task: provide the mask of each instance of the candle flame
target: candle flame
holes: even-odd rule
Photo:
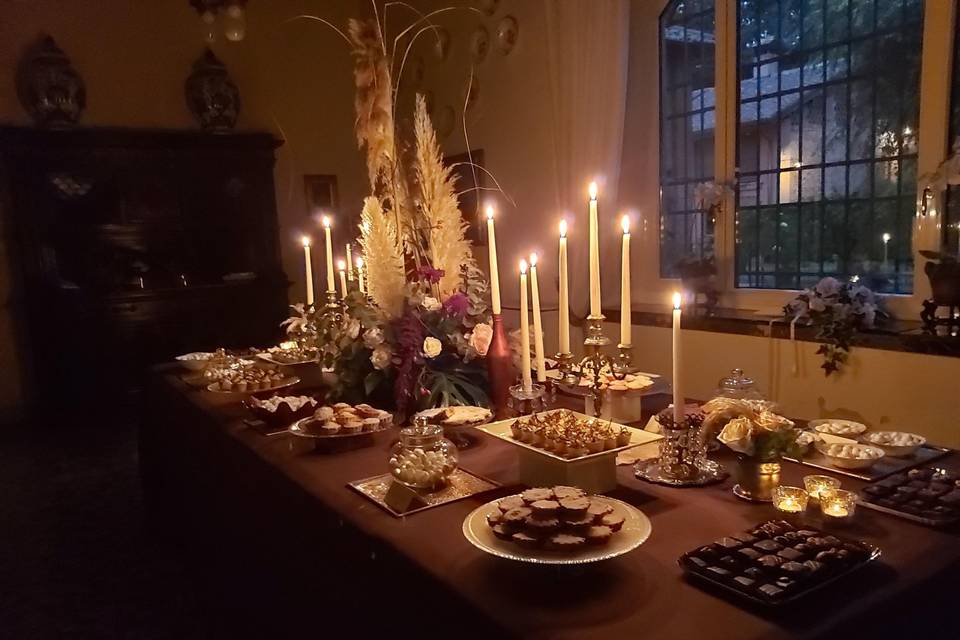
[[[519,265],[520,273],[524,275],[527,271],[528,266],[526,260],[521,259]]]
[[[310,247],[311,245],[311,241],[309,237],[304,235],[301,239],[302,243],[304,247]]]
[[[888,243],[892,237],[890,233],[885,233],[882,235],[882,239],[884,243]]]
[[[565,238],[567,233],[567,223],[565,219],[562,219],[559,224],[559,233],[561,238]]]
[[[623,215],[621,222],[622,229],[624,234],[630,234],[630,219],[628,215]]]
[[[598,191],[597,182],[591,182],[589,186],[589,195],[591,200],[597,200]]]
[[[682,300],[680,292],[674,292],[672,296],[672,300],[674,309],[680,309]]]
[[[535,268],[537,265],[537,255],[535,252],[530,254],[529,259],[531,268]]]
[[[324,228],[330,228],[331,224],[331,221],[329,216],[323,216],[322,220],[322,224]]]
[[[362,257],[357,257],[355,261],[356,267],[359,269],[361,269],[363,265],[363,261]]]
[[[493,220],[494,216],[494,208],[491,204],[486,207],[486,215],[488,220]]]
[[[338,270],[343,271],[346,269],[346,263],[344,260],[340,259],[341,260],[338,260],[337,266]]]

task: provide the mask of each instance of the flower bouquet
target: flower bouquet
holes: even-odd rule
[[[791,321],[801,320],[818,328],[817,339],[825,341],[816,352],[824,356],[823,368],[827,376],[839,371],[848,358],[854,337],[859,330],[872,328],[879,322],[887,318],[888,314],[881,308],[881,299],[868,288],[855,282],[843,283],[831,277],[825,277],[814,287],[805,290],[784,307],[784,314]]]

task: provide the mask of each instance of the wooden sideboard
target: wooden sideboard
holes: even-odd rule
[[[266,133],[211,134],[199,132],[108,129],[45,130],[0,126],[0,203],[12,277],[9,307],[16,318],[29,395],[46,405],[54,396],[68,403],[120,389],[136,388],[146,366],[187,351],[266,344],[278,337],[278,323],[285,317],[287,280],[281,268],[273,175],[276,148],[282,143]]]

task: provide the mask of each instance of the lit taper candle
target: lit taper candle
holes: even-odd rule
[[[331,293],[335,292],[334,275],[334,268],[332,250],[331,222],[328,216],[322,217],[322,224],[324,228],[325,236],[325,240],[327,288],[327,292]]]
[[[306,304],[309,306],[314,304],[314,288],[312,268],[311,247],[311,241],[309,237],[303,235],[302,242],[304,250],[305,267],[306,289]]]
[[[543,335],[537,269],[537,253],[531,253],[529,258],[530,260],[530,275],[532,306],[533,316],[534,345],[537,373],[537,380],[541,383],[546,381],[546,374]]]
[[[622,239],[621,297],[621,313],[620,344],[626,346],[632,345],[630,273],[630,220],[628,215],[623,215],[621,222],[623,232]]]
[[[598,222],[598,190],[596,182],[591,182],[589,186],[589,239],[590,315],[598,318],[601,314],[601,293],[599,257]]]
[[[341,298],[346,298],[347,294],[346,264],[345,260],[338,260],[338,271],[339,275],[340,287]]]
[[[499,281],[497,253],[496,241],[494,223],[494,210],[492,206],[487,206],[486,210],[487,220],[489,259],[490,282],[491,292],[492,313],[498,316],[501,312],[501,305]]]
[[[530,352],[530,336],[527,287],[527,261],[521,260],[519,265],[520,275],[521,354],[521,369],[523,390],[528,393],[532,391],[532,386]]]
[[[672,325],[673,333],[672,363],[673,367],[673,412],[675,424],[680,425],[684,415],[684,397],[681,382],[681,302],[682,298],[680,292],[674,292],[672,297],[673,307]]]
[[[365,294],[366,290],[363,268],[363,258],[358,256],[356,259],[356,265],[358,281],[359,291]]]
[[[567,220],[561,220],[559,227],[559,257],[558,261],[559,279],[559,352],[565,354],[570,353],[569,310],[568,274],[567,261]]]
[[[346,275],[349,282],[353,282],[354,278],[353,264],[352,253],[352,248],[350,243],[346,243],[346,261],[347,271]]]

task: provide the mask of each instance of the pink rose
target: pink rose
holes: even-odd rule
[[[493,331],[491,326],[484,323],[480,323],[475,326],[469,340],[470,344],[477,352],[481,356],[485,356],[489,348],[492,338]]]

